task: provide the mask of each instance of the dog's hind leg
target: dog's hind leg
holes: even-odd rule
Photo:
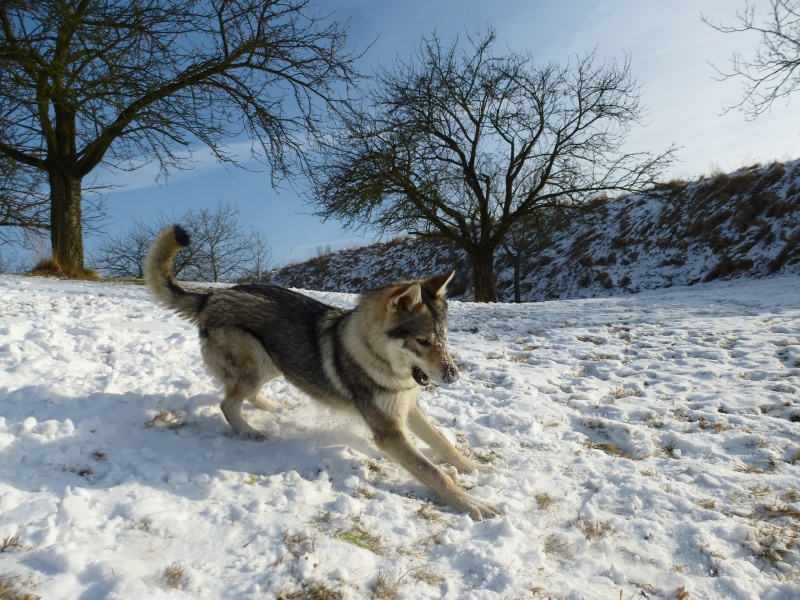
[[[227,421],[237,433],[254,438],[263,438],[263,435],[247,423],[242,414],[242,404],[246,398],[261,408],[271,403],[267,400],[259,403],[259,393],[265,382],[280,374],[278,370],[260,342],[249,333],[235,327],[219,327],[201,330],[201,353],[211,373],[222,382],[225,390],[225,396],[220,406]]]
[[[250,403],[257,409],[273,412],[282,406],[280,404],[266,397],[258,390],[257,393],[247,398]],[[272,360],[268,356],[269,364],[264,374],[264,378],[261,384],[261,387],[273,379],[279,377],[281,373]]]
[[[260,393],[252,397],[248,398],[249,402],[256,408],[272,412],[276,410],[282,406],[280,404],[266,397]]]
[[[237,434],[254,439],[263,439],[264,435],[247,423],[242,414],[242,404],[246,397],[241,393],[241,389],[236,385],[226,389],[226,393],[224,398],[220,405],[222,411],[226,419]]]

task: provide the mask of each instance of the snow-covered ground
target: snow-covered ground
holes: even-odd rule
[[[273,414],[248,409],[247,418],[268,433],[267,442],[236,439],[219,412],[217,391],[202,367],[194,328],[153,303],[144,287],[127,284],[70,282],[2,276],[0,284],[0,585],[47,599],[243,598],[655,598],[796,599],[800,588],[800,277],[721,282],[615,298],[522,305],[451,304],[451,346],[463,375],[458,382],[423,392],[422,404],[452,440],[497,468],[498,473],[458,475],[459,483],[504,509],[507,516],[479,523],[438,504],[432,494],[377,450],[355,418],[323,411],[279,379],[264,391],[286,407]],[[350,306],[353,296],[313,293],[325,301]]]

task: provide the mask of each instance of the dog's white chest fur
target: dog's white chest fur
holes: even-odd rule
[[[409,389],[392,392],[382,392],[375,395],[374,402],[375,406],[384,414],[389,417],[398,419],[402,422],[406,421],[409,412],[412,406],[416,403],[419,396],[419,387],[415,384]]]

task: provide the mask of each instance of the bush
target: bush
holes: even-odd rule
[[[771,274],[780,270],[794,255],[798,255],[800,258],[800,231],[797,231],[787,240],[785,246],[775,258],[768,263],[768,269]]]
[[[750,259],[745,259],[735,260],[724,254],[718,263],[706,276],[703,281],[709,282],[719,278],[723,278],[730,277],[736,274],[751,270],[755,263]]]
[[[74,279],[83,280],[98,280],[99,277],[96,271],[92,269],[85,269],[80,272],[66,272],[54,257],[40,259],[33,268],[25,274],[30,276],[53,277]]]

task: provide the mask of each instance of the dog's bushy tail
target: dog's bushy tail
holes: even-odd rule
[[[181,227],[176,225],[164,229],[156,238],[150,247],[146,259],[144,273],[145,282],[158,302],[166,307],[174,309],[183,316],[191,320],[195,320],[205,303],[206,295],[186,290],[179,285],[174,276],[173,263],[175,257],[181,249],[189,245],[189,234]]]

